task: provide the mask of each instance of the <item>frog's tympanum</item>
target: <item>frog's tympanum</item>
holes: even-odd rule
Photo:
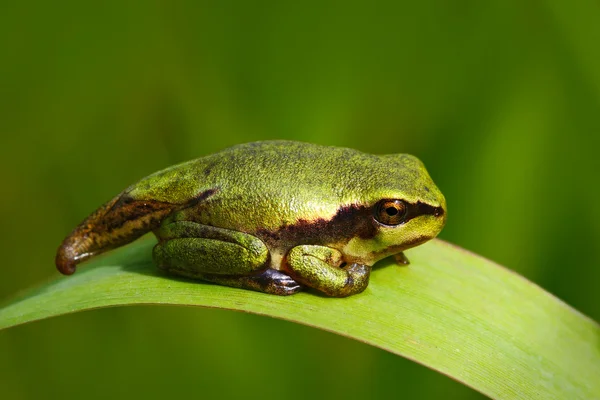
[[[446,218],[446,199],[430,178],[423,164],[416,157],[406,154],[372,155],[346,148],[330,147],[290,141],[266,141],[239,145],[205,157],[174,166],[153,174],[131,186],[89,216],[65,239],[58,251],[56,262],[59,271],[68,275],[74,273],[76,265],[95,255],[126,244],[152,230],[159,241],[152,253],[158,268],[175,275],[280,295],[290,295],[308,286],[330,296],[342,297],[360,293],[367,287],[372,264],[393,254],[399,262],[408,262],[401,252],[434,238],[444,226]]]

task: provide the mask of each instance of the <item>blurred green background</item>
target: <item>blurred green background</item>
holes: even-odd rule
[[[375,153],[407,152],[419,155],[448,199],[449,221],[441,237],[496,261],[520,273],[596,320],[600,320],[600,190],[598,175],[600,171],[600,7],[596,1],[427,1],[420,2],[276,1],[5,2],[0,8],[0,170],[3,185],[0,207],[3,228],[0,302],[27,288],[58,277],[52,261],[60,240],[89,213],[135,180],[164,167],[246,141],[281,138],[352,147]],[[149,306],[100,310],[56,318],[0,332],[0,395],[3,399],[164,397],[203,396],[285,398],[481,398],[479,394],[431,370],[369,346],[311,328],[262,317],[218,310]]]

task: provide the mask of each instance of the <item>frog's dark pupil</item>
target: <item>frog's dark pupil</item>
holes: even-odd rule
[[[388,207],[387,209],[386,207],[386,212],[389,216],[393,216],[397,214],[398,214],[398,212],[397,208],[392,207]]]

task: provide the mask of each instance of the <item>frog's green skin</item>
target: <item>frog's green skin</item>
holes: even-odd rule
[[[152,230],[160,241],[154,249],[154,258],[160,268],[173,274],[282,295],[294,293],[307,285],[328,295],[342,297],[361,292],[367,286],[371,265],[385,257],[395,254],[399,261],[406,260],[401,252],[435,237],[445,225],[446,205],[444,197],[429,176],[422,163],[411,154],[371,155],[346,148],[328,147],[292,141],[266,141],[239,145],[205,157],[168,168],[147,177],[130,187],[92,214],[67,237],[59,249],[56,260],[58,269],[65,274],[73,274],[76,264],[94,255],[130,242]],[[378,221],[379,203],[400,199],[408,211],[399,223],[386,225]]]

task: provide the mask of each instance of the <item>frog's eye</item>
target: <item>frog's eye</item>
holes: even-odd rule
[[[399,200],[384,200],[379,202],[375,210],[375,217],[377,221],[383,224],[388,225],[396,225],[400,224],[404,222],[407,211],[407,206],[403,201]]]

